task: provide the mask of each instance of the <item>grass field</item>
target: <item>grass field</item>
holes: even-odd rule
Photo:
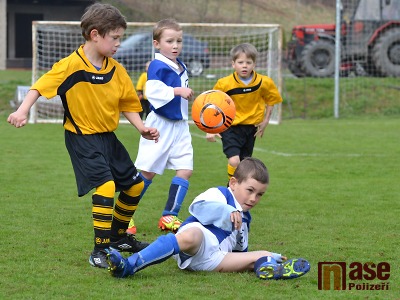
[[[1,221],[1,254],[0,299],[158,299],[162,298],[176,299],[400,299],[400,233],[399,136],[400,120],[396,118],[359,118],[340,120],[288,120],[277,126],[269,125],[265,136],[257,141],[254,156],[263,160],[269,168],[271,179],[270,187],[260,204],[252,211],[253,221],[250,242],[250,250],[265,249],[282,253],[290,257],[304,257],[310,261],[312,268],[309,274],[296,280],[286,281],[259,281],[253,273],[237,274],[193,273],[179,270],[172,259],[144,270],[130,278],[120,280],[113,278],[104,270],[90,267],[87,261],[92,248],[91,195],[77,198],[73,172],[63,140],[62,125],[41,124],[29,125],[20,129],[12,128],[2,116],[0,123],[1,146],[0,151]],[[355,290],[335,291],[318,291],[317,263],[327,261],[374,263],[387,262],[391,265],[388,290],[378,291]],[[206,188],[226,183],[226,160],[221,152],[221,143],[207,143],[199,130],[192,125],[193,142],[195,153],[195,168],[187,198],[181,212],[181,217],[188,216],[187,208],[192,199]],[[139,239],[153,241],[160,233],[155,226],[165,203],[168,185],[173,173],[167,172],[162,176],[156,177],[140,205],[136,215]],[[133,128],[122,124],[116,133],[135,159],[139,136]],[[380,279],[351,281],[347,282],[381,284]]]

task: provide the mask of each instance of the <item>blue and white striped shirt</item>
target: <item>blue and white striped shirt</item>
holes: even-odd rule
[[[188,87],[188,73],[185,65],[178,59],[179,65],[175,63],[166,57],[159,53],[155,53],[155,59],[150,64],[148,70],[148,78],[145,91],[147,99],[148,99],[151,105],[151,110],[163,117],[172,120],[188,120],[188,100],[183,98],[180,96],[174,96],[174,87]],[[184,69],[180,72],[180,65]]]
[[[248,250],[248,235],[250,227],[251,217],[250,212],[243,212],[241,207],[234,197],[230,189],[225,187],[220,187],[209,189],[195,198],[189,208],[189,211],[192,215],[185,220],[181,226],[182,227],[186,224],[193,222],[200,222],[202,225],[213,233],[219,241],[221,250],[228,252],[239,251],[243,252]],[[242,226],[239,230],[235,230],[230,218],[231,213],[235,211],[242,211]]]

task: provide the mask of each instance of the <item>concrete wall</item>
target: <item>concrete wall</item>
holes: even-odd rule
[[[6,11],[7,4],[7,0],[0,0],[0,70],[5,70],[6,68],[6,60],[7,54],[6,56],[7,48],[7,9]]]
[[[32,40],[32,33],[31,28],[16,31],[16,14],[35,14],[43,16],[43,20],[50,21],[79,21],[86,7],[94,1],[49,1],[47,5],[45,1],[23,1],[25,2],[15,1],[0,0],[0,33],[2,33],[0,37],[0,45],[1,49],[0,60],[0,68],[31,68],[31,63],[32,55],[25,57],[16,57],[16,46],[17,34],[19,39]],[[5,16],[8,16],[7,21]]]

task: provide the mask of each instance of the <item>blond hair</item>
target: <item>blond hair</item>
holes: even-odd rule
[[[153,29],[153,40],[155,40],[159,42],[162,34],[165,29],[171,29],[177,31],[182,31],[182,28],[180,24],[174,19],[163,19],[156,23]]]
[[[231,49],[230,53],[232,61],[234,61],[238,58],[240,54],[244,53],[246,56],[247,57],[252,59],[254,63],[256,60],[258,53],[257,49],[251,44],[249,43],[242,43],[244,44],[240,44]]]

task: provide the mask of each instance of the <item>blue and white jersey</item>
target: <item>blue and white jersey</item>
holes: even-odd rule
[[[161,54],[156,52],[155,59],[150,64],[147,72],[148,78],[145,91],[146,96],[151,105],[151,110],[163,117],[172,120],[188,120],[188,100],[183,98],[180,96],[174,96],[174,87],[188,87],[188,73],[185,65],[178,59],[178,64],[175,63]],[[180,65],[184,69],[180,72]]]
[[[196,197],[190,206],[189,211],[192,215],[185,220],[181,226],[182,229],[187,224],[194,222],[199,222],[214,235],[218,239],[220,246],[220,250],[227,252],[239,251],[243,252],[248,250],[248,236],[250,227],[251,217],[250,212],[243,212],[241,207],[234,197],[230,189],[225,187],[219,187],[217,188],[211,188]],[[235,230],[233,224],[230,219],[230,214],[235,211],[240,211],[242,215],[242,225],[240,230]]]

